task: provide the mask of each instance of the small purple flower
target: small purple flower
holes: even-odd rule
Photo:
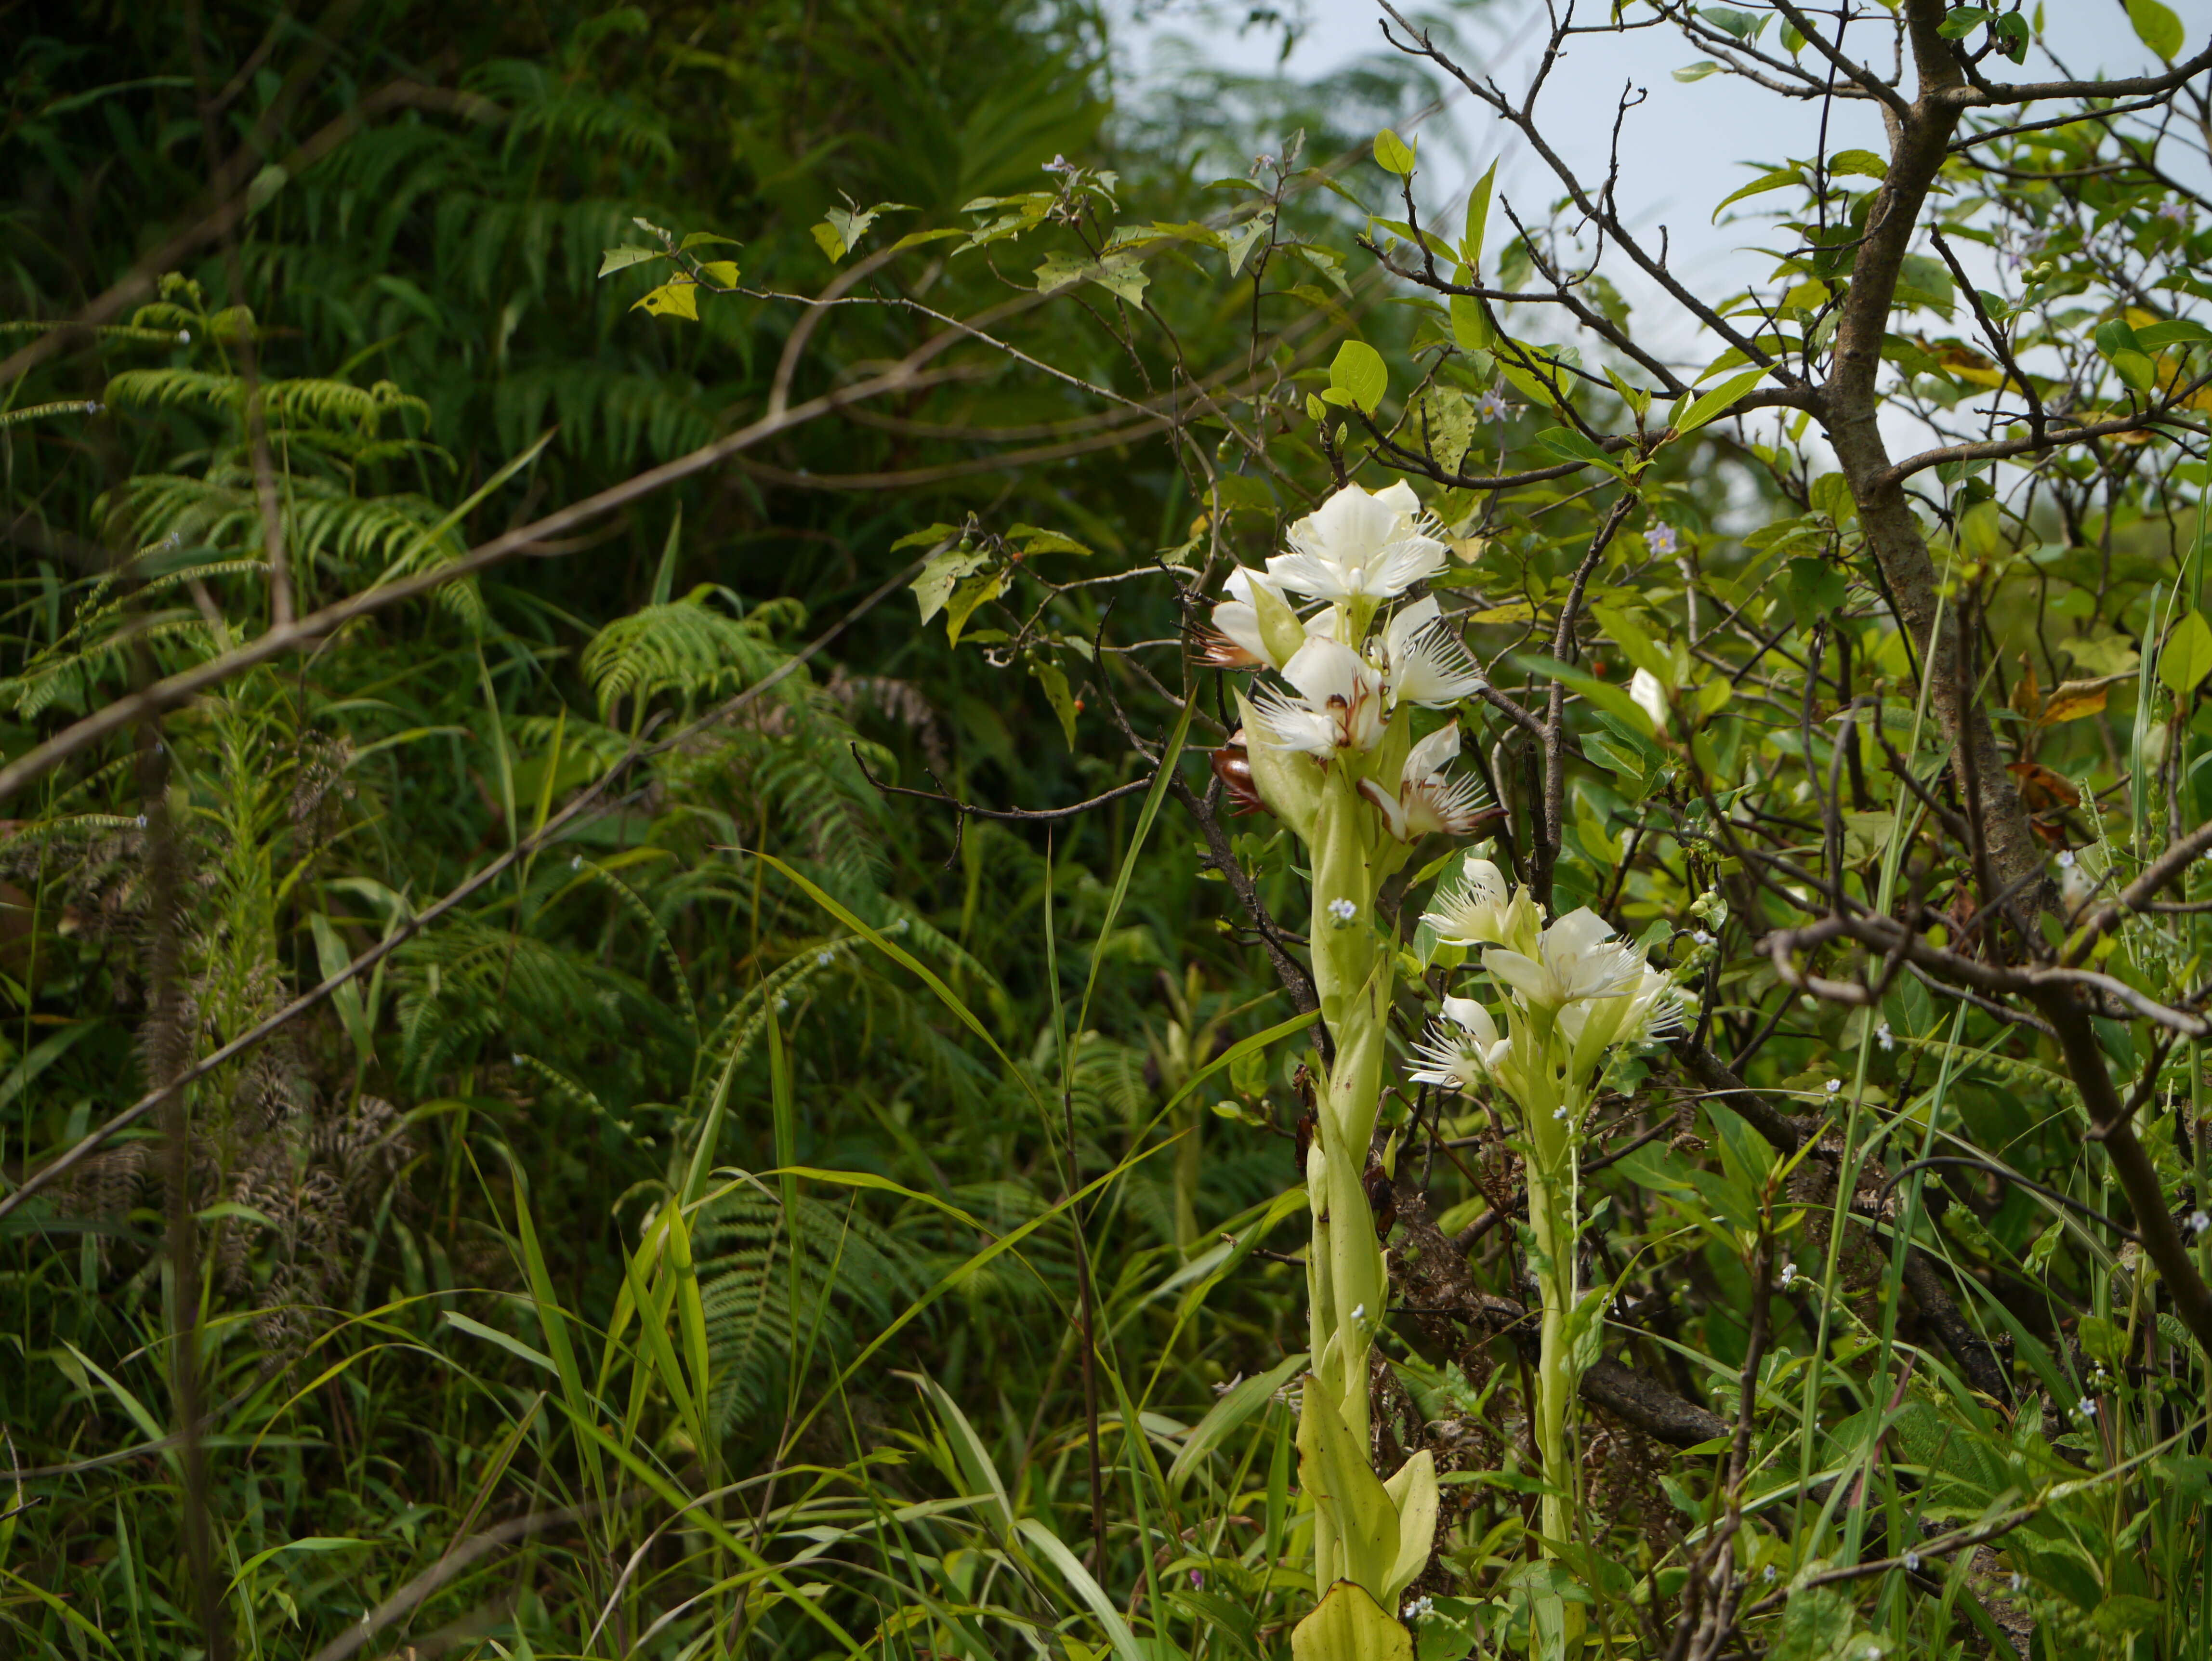
[[[1664,557],[1672,556],[1678,551],[1679,540],[1677,531],[1671,525],[1661,524],[1651,527],[1644,533],[1644,539],[1650,552],[1655,557]]]
[[[1188,1572],[1190,1585],[1194,1588],[1202,1587],[1204,1580],[1203,1572],[1194,1568]]]
[[[2186,230],[2192,224],[2192,216],[2187,204],[2179,200],[2170,200],[2160,204],[2155,211],[2156,216]]]

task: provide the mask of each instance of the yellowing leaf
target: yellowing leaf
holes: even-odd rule
[[[723,288],[734,287],[738,279],[739,269],[737,262],[730,260],[702,262],[700,269],[702,275],[709,282]]]
[[[1474,624],[1510,624],[1534,621],[1537,609],[1528,601],[1516,601],[1490,608],[1471,614],[1465,621]]]
[[[632,309],[644,308],[652,315],[674,317],[697,321],[696,300],[697,284],[688,277],[680,278],[651,290],[634,305]]]
[[[1293,1661],[1413,1661],[1413,1637],[1406,1627],[1385,1611],[1363,1588],[1350,1581],[1339,1581],[1291,1633]]]
[[[2083,718],[2102,712],[2106,707],[2108,689],[2103,683],[2069,681],[2054,689],[2045,704],[2040,719],[2041,724],[2047,726]]]

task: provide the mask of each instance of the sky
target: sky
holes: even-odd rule
[[[1576,38],[1552,71],[1536,108],[1540,131],[1587,185],[1603,180],[1619,100],[1630,86],[1645,94],[1624,126],[1617,198],[1629,228],[1654,251],[1665,227],[1670,271],[1701,298],[1716,301],[1769,277],[1774,260],[1754,251],[1780,234],[1759,220],[1713,223],[1716,205],[1771,163],[1812,156],[1819,147],[1820,103],[1783,99],[1729,75],[1680,82],[1674,73],[1700,58],[1670,26]],[[1457,228],[1468,189],[1494,161],[1498,191],[1527,220],[1542,217],[1562,192],[1552,171],[1518,135],[1453,82],[1443,109],[1430,119],[1416,191],[1425,224]],[[1279,31],[1237,28],[1250,0],[1118,0],[1124,64],[1141,81],[1170,73],[1187,42],[1206,62],[1264,74],[1278,65]],[[1994,62],[1992,79],[2140,75],[2163,66],[2134,34],[2124,0],[2043,0],[2045,50],[2033,49],[2024,69]],[[1528,88],[1548,33],[1544,0],[1502,0],[1459,8],[1397,0],[1401,12],[1449,11],[1463,49],[1451,54],[1464,69],[1490,76],[1516,101]],[[1304,26],[1281,71],[1309,82],[1366,57],[1387,52],[1374,0],[1275,0],[1281,10],[1303,14]],[[1675,364],[1701,370],[1723,348],[1656,284],[1623,259],[1609,257],[1602,266],[1632,306],[1638,340]],[[1878,113],[1865,102],[1839,101],[1830,106],[1827,153],[1856,147],[1887,155]],[[2196,46],[2212,30],[2212,0],[2168,0]],[[1928,435],[1907,412],[1891,406],[1881,419],[1891,444],[1915,449]],[[1978,283],[1993,286],[1986,253],[1960,245]],[[1493,258],[1509,234],[1493,206],[1488,244]],[[2201,184],[2212,187],[2212,171],[2197,167]],[[1604,0],[1581,8],[1601,16]]]
[[[1658,226],[1667,228],[1671,267],[1693,290],[1713,296],[1765,275],[1772,263],[1741,249],[1764,238],[1759,224],[1712,224],[1713,206],[1757,173],[1746,165],[1814,155],[1822,113],[1819,103],[1784,100],[1726,75],[1680,82],[1673,73],[1699,58],[1671,27],[1577,38],[1553,70],[1536,110],[1546,137],[1587,183],[1602,180],[1618,100],[1630,85],[1647,94],[1625,125],[1618,195],[1631,227],[1656,246]],[[1426,144],[1419,194],[1426,222],[1447,224],[1474,179],[1494,161],[1498,163],[1497,190],[1527,216],[1541,213],[1560,192],[1549,169],[1511,130],[1455,85],[1433,123],[1449,125]],[[1141,80],[1173,61],[1168,37],[1181,37],[1216,64],[1263,73],[1276,64],[1280,33],[1234,27],[1248,7],[1230,0],[1122,0],[1126,59]],[[2124,0],[2044,0],[2045,43],[2070,75],[2137,75],[2160,66],[2130,29]],[[1486,72],[1516,99],[1527,88],[1546,34],[1542,0],[1495,0],[1457,11],[1463,68]],[[1305,27],[1283,70],[1310,81],[1363,57],[1386,52],[1372,0],[1304,0]],[[1887,154],[1877,112],[1866,104],[1840,100],[1829,110],[1829,153],[1854,146]],[[2169,0],[2195,42],[2212,28],[2212,0]],[[1662,309],[1656,289],[1616,277],[1640,314]],[[2041,52],[2033,52],[2020,77],[2038,79],[2061,73]],[[1645,319],[1670,346],[1691,347],[1656,314]],[[1492,252],[1503,242],[1493,212]]]

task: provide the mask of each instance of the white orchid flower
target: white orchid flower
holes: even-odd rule
[[[1571,1046],[1576,1075],[1593,1074],[1604,1051],[1616,1044],[1652,1042],[1671,1037],[1683,1030],[1686,1018],[1681,998],[1669,977],[1644,964],[1633,988],[1621,995],[1569,1004],[1560,1010],[1559,1027]]]
[[[1443,1001],[1444,1021],[1433,1023],[1415,1052],[1425,1066],[1409,1074],[1412,1081],[1468,1092],[1490,1076],[1510,1052],[1510,1039],[1501,1037],[1488,1010],[1476,1000],[1446,996]]]
[[[1650,717],[1656,730],[1663,733],[1668,729],[1668,705],[1665,690],[1656,678],[1645,669],[1639,667],[1634,672],[1627,689],[1629,698]]]
[[[1349,484],[1334,494],[1314,513],[1293,523],[1286,538],[1291,551],[1267,560],[1268,574],[1287,591],[1335,602],[1375,601],[1393,597],[1443,568],[1448,551],[1410,487],[1402,481],[1375,494]]]
[[[1483,952],[1483,966],[1496,980],[1512,989],[1528,1007],[1555,1011],[1581,1001],[1616,997],[1638,989],[1645,966],[1635,952],[1614,939],[1602,919],[1585,907],[1554,921],[1542,934],[1534,956],[1504,947],[1491,946]]]
[[[1369,751],[1382,739],[1386,727],[1379,676],[1357,653],[1332,639],[1311,638],[1285,663],[1281,672],[1300,696],[1295,700],[1271,689],[1261,692],[1253,703],[1254,719],[1268,741],[1285,748],[1304,751],[1323,761],[1331,760],[1340,750]]]
[[[1451,779],[1443,770],[1461,750],[1459,733],[1455,721],[1412,746],[1403,766],[1398,794],[1394,797],[1376,780],[1362,778],[1358,788],[1382,812],[1392,837],[1408,843],[1432,832],[1468,835],[1490,806],[1480,781],[1471,776]]]
[[[1488,860],[1469,859],[1464,861],[1460,883],[1438,900],[1435,910],[1425,913],[1420,921],[1431,927],[1443,944],[1462,946],[1534,945],[1540,917],[1525,887],[1513,892],[1498,867]]]
[[[1393,708],[1401,702],[1436,709],[1446,708],[1475,693],[1483,684],[1483,676],[1462,644],[1443,626],[1439,603],[1431,596],[1398,610],[1381,637],[1381,663],[1387,703]]]

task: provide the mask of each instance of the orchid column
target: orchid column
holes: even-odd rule
[[[1470,830],[1481,807],[1475,783],[1445,774],[1460,745],[1455,721],[1415,740],[1413,709],[1449,708],[1480,684],[1474,665],[1443,627],[1434,599],[1400,605],[1378,629],[1381,607],[1443,567],[1446,551],[1403,483],[1377,494],[1347,486],[1290,531],[1289,552],[1230,578],[1231,599],[1216,607],[1211,660],[1227,667],[1273,666],[1290,686],[1239,697],[1243,740],[1258,794],[1306,845],[1312,877],[1310,941],[1316,989],[1334,1052],[1320,1093],[1306,1172],[1313,1226],[1308,1260],[1311,1367],[1300,1415],[1301,1482],[1316,1506],[1316,1576],[1324,1600],[1294,1637],[1301,1658],[1408,1648],[1395,1605],[1428,1560],[1437,1509],[1431,1456],[1419,1452],[1385,1483],[1370,1468],[1369,1350],[1388,1308],[1388,1273],[1364,1183],[1381,1096],[1394,952],[1375,927],[1376,894],[1422,836]],[[1302,623],[1290,597],[1325,603]]]

